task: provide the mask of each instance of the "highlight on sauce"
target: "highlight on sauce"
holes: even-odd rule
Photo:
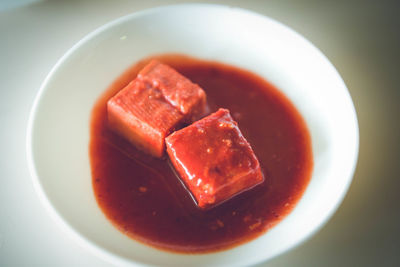
[[[251,240],[259,236],[282,220],[295,206],[310,181],[313,162],[310,135],[303,119],[291,102],[275,87],[260,77],[248,71],[232,66],[216,62],[202,60],[175,54],[166,54],[145,59],[132,66],[116,79],[98,100],[93,108],[90,126],[90,142],[89,147],[94,193],[100,208],[113,225],[125,234],[136,240],[160,249],[182,253],[204,253],[227,249]],[[259,184],[209,209],[199,209],[192,195],[167,156],[155,157],[145,153],[120,135],[111,130],[108,123],[107,102],[130,83],[137,75],[153,58],[173,68],[205,91],[209,113],[214,113],[221,108],[229,110],[230,114],[257,157],[261,171],[265,179]],[[160,155],[159,150],[155,150],[155,154]]]

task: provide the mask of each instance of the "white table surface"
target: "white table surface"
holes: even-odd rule
[[[280,21],[302,34],[318,47],[336,67],[350,90],[358,115],[360,130],[360,147],[359,162],[352,185],[341,207],[324,228],[309,240],[292,251],[259,266],[400,266],[400,106],[400,1],[317,1],[295,0],[287,1],[271,0],[267,1],[217,1],[219,3],[242,7],[259,12]],[[33,188],[26,161],[25,144],[28,117],[33,100],[44,78],[63,53],[85,35],[105,23],[128,13],[162,4],[178,3],[183,1],[48,1],[35,3],[31,0],[24,0],[28,4],[22,5],[0,0],[0,148],[0,266],[113,266],[98,258],[66,236],[46,212]]]

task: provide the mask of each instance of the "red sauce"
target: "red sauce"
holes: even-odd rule
[[[207,100],[213,113],[220,107],[229,109],[233,117],[237,121],[244,136],[251,145],[261,165],[265,178],[265,182],[208,211],[199,210],[188,192],[176,175],[168,159],[156,159],[141,152],[107,128],[106,101],[135,78],[137,73],[150,59],[143,60],[130,68],[113,83],[97,102],[93,110],[91,121],[90,157],[91,161],[93,188],[98,204],[109,220],[121,231],[134,239],[161,249],[184,253],[202,253],[231,248],[260,236],[284,218],[294,207],[302,195],[310,179],[313,164],[310,135],[303,119],[293,105],[278,89],[255,74],[235,67],[215,62],[205,61],[178,55],[164,55],[153,57],[170,66],[202,87],[207,94]]]

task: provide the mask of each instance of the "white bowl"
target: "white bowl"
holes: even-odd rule
[[[216,265],[239,266],[254,264],[271,258],[290,249],[304,241],[319,229],[333,214],[341,202],[351,182],[358,155],[358,128],[355,110],[345,85],[333,66],[321,52],[301,36],[280,23],[255,13],[240,9],[216,5],[187,4],[150,9],[120,18],[96,30],[77,43],[58,61],[43,83],[32,109],[27,136],[27,151],[29,164],[35,187],[42,201],[50,213],[66,232],[102,258],[119,266],[144,264],[180,266],[207,266]],[[90,113],[95,102],[104,90],[129,66],[140,59],[150,55],[165,52],[176,52],[232,64],[255,72],[274,84],[288,96],[305,119],[311,133],[314,162],[312,178],[303,196],[291,214],[271,230],[250,242],[226,251],[200,255],[189,255],[164,252],[134,241],[118,231],[105,217],[97,205],[92,189],[88,150]]]

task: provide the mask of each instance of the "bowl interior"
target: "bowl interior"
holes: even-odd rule
[[[319,51],[301,36],[279,23],[251,12],[235,8],[210,5],[179,5],[153,9],[124,17],[106,25],[87,36],[71,49],[55,66],[43,84],[32,111],[28,135],[28,158],[36,189],[52,215],[68,233],[75,237],[84,245],[105,259],[119,265],[134,263],[181,265],[188,266],[218,264],[238,266],[256,263],[271,258],[302,242],[319,228],[333,213],[340,203],[351,181],[358,153],[358,127],[354,108],[347,89],[335,69]],[[160,251],[135,242],[115,229],[100,211],[93,194],[88,153],[90,113],[95,102],[104,90],[130,65],[147,56],[166,52],[181,53],[205,59],[211,59],[235,65],[255,72],[274,84],[288,96],[304,117],[311,133],[314,159],[314,170],[309,186],[293,212],[270,231],[253,241],[227,251],[201,255],[182,255]]]

